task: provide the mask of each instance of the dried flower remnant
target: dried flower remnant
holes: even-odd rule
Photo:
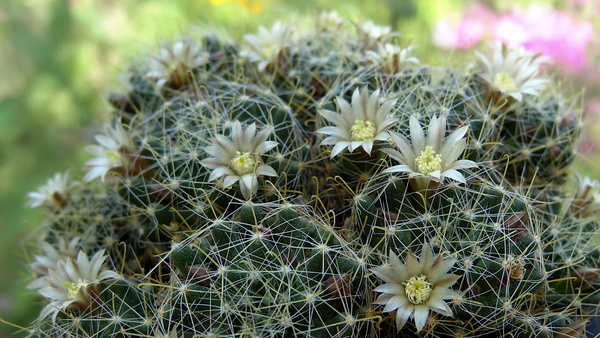
[[[511,282],[517,280],[522,280],[527,270],[525,266],[525,260],[521,258],[516,258],[511,255],[509,255],[506,260],[502,262],[502,265],[505,270],[507,282]]]

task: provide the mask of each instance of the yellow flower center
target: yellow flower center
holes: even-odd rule
[[[374,139],[376,130],[373,124],[369,121],[365,121],[356,119],[354,124],[351,128],[351,141],[371,141]]]
[[[411,277],[408,281],[403,283],[405,289],[405,293],[408,299],[411,303],[415,305],[419,305],[425,303],[429,298],[432,291],[432,284],[426,281],[426,276],[422,275]]]
[[[502,73],[497,73],[495,76],[493,85],[502,91],[509,92],[517,92],[520,90],[519,89],[516,85],[513,79],[509,74],[505,72],[500,72]]]
[[[431,146],[426,146],[425,150],[421,152],[419,157],[415,160],[418,172],[422,174],[426,175],[437,170],[442,170],[442,159],[440,154],[435,154],[435,152]]]
[[[188,70],[189,72],[189,67],[184,63],[180,61],[177,62],[168,66],[169,70],[174,74],[176,74],[179,76],[187,76]]]
[[[248,174],[254,172],[255,162],[252,156],[247,152],[242,153],[238,151],[236,156],[230,161],[229,167],[236,175],[240,176]]]
[[[67,282],[66,281],[64,285],[69,289],[69,293],[68,296],[70,300],[74,300],[76,299],[78,294],[81,289],[86,287],[90,284],[87,281],[79,279],[78,282],[69,283]]]
[[[279,47],[275,44],[274,44],[269,41],[264,41],[262,47],[262,51],[263,55],[267,61],[273,58],[279,51]]]
[[[108,150],[103,154],[109,159],[111,164],[114,164],[118,162],[121,157],[121,154],[117,151],[112,150]]]

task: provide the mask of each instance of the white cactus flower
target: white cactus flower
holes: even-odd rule
[[[204,148],[206,152],[213,157],[202,160],[201,164],[212,170],[209,181],[213,181],[223,177],[223,186],[228,187],[239,181],[240,189],[245,199],[249,199],[258,191],[258,177],[263,175],[275,177],[278,176],[274,169],[270,166],[262,162],[261,155],[272,149],[279,144],[274,141],[266,141],[272,131],[269,129],[264,129],[256,134],[256,123],[243,127],[239,121],[235,121],[232,126],[231,139],[224,135],[218,134],[211,140],[214,145]]]
[[[166,46],[162,48],[158,54],[153,55],[148,58],[148,63],[149,69],[145,76],[155,79],[158,91],[166,84],[176,89],[191,83],[192,79],[190,72],[196,68],[204,65],[208,62],[209,56],[207,52],[201,50],[201,47],[189,37],[183,40],[175,42],[172,46]]]
[[[358,37],[359,40],[362,44],[364,49],[374,49],[379,44],[386,44],[392,41],[393,38],[398,36],[400,34],[393,32],[390,26],[383,26],[377,25],[372,21],[368,20],[356,25]]]
[[[483,68],[483,72],[479,74],[489,85],[493,89],[518,101],[522,100],[523,94],[537,95],[539,90],[544,88],[549,79],[543,79],[535,78],[539,73],[539,67],[547,60],[539,54],[534,55],[521,49],[509,49],[503,44],[499,43],[495,45],[491,61],[484,55],[476,51],[476,53]]]
[[[386,283],[379,286],[374,290],[382,293],[374,303],[385,305],[383,312],[390,312],[396,310],[396,320],[397,330],[402,329],[409,318],[413,318],[418,332],[422,330],[427,321],[429,312],[433,311],[446,316],[453,316],[453,312],[445,300],[459,298],[460,294],[450,288],[461,276],[447,273],[454,263],[455,259],[443,260],[441,256],[434,257],[428,243],[423,246],[419,260],[411,251],[407,255],[403,265],[396,254],[390,250],[389,255],[389,265],[380,266],[370,269],[374,274]]]
[[[63,173],[65,174],[57,173],[51,178],[47,180],[46,185],[41,186],[36,192],[31,192],[27,194],[29,201],[29,206],[32,207],[43,206],[53,210],[57,210],[65,207],[69,200],[70,190],[75,183],[70,181],[70,173],[68,172]]]
[[[394,74],[399,72],[410,64],[418,65],[420,62],[415,56],[409,56],[410,51],[415,48],[412,46],[402,49],[397,45],[386,43],[388,44],[378,44],[377,51],[370,50],[366,52],[367,59],[380,68],[384,72],[388,74]]]
[[[252,62],[257,62],[257,66],[260,71],[264,71],[267,66],[277,60],[281,51],[292,44],[293,27],[284,25],[279,22],[275,22],[270,31],[262,26],[259,27],[258,35],[248,34],[244,36],[244,40],[247,42],[249,49],[243,50],[240,51],[240,55]]]
[[[466,141],[464,137],[468,130],[468,126],[464,126],[454,131],[446,137],[446,116],[442,114],[439,118],[434,117],[430,120],[427,137],[425,138],[424,132],[416,117],[412,116],[409,121],[411,139],[411,143],[404,136],[394,132],[389,133],[398,150],[389,148],[383,149],[389,156],[402,164],[388,168],[383,172],[390,173],[400,172],[408,173],[413,187],[418,190],[426,190],[430,181],[442,183],[445,177],[464,183],[466,178],[457,169],[461,169],[477,167],[476,163],[470,160],[458,159],[466,147]]]
[[[331,11],[327,12],[323,12],[318,15],[315,21],[315,27],[316,31],[322,33],[333,33],[338,32],[340,28],[344,23],[344,19],[340,17],[336,11]]]
[[[86,162],[85,169],[89,170],[84,177],[83,181],[87,182],[99,177],[104,181],[109,172],[116,173],[123,173],[131,167],[135,161],[133,158],[138,149],[131,135],[124,129],[119,120],[114,127],[107,123],[104,127],[104,135],[97,135],[95,138],[100,145],[91,145],[85,148],[87,151],[96,157]]]
[[[45,284],[44,277],[48,276],[50,270],[55,270],[59,261],[63,261],[70,257],[75,257],[78,252],[77,248],[79,244],[79,237],[75,237],[69,242],[62,236],[58,238],[58,249],[46,242],[42,242],[42,248],[45,255],[41,256],[34,256],[36,261],[28,265],[41,276],[32,282],[26,287],[30,289],[37,289],[42,288]]]
[[[60,311],[71,309],[77,310],[81,312],[90,311],[93,307],[100,297],[100,288],[98,284],[105,279],[119,278],[120,275],[116,272],[111,270],[106,270],[102,271],[102,266],[107,257],[104,254],[104,249],[94,255],[90,260],[83,250],[79,252],[76,259],[72,256],[58,262],[54,270],[49,270],[49,275],[44,278],[45,285],[38,292],[51,301],[42,311],[39,318],[41,320],[51,314],[54,322],[56,317]]]
[[[582,176],[576,173],[573,178],[577,185],[570,207],[570,211],[573,216],[581,218],[597,215],[598,211],[600,211],[600,182],[592,179],[586,176]]]
[[[323,134],[330,135],[321,142],[321,145],[334,145],[330,156],[333,158],[346,148],[351,152],[358,148],[362,147],[365,152],[370,155],[372,151],[375,141],[386,141],[390,136],[387,131],[391,126],[398,122],[398,119],[391,117],[390,113],[397,100],[389,100],[379,105],[380,92],[378,89],[370,95],[366,85],[360,92],[357,88],[353,93],[351,105],[343,97],[337,96],[337,104],[340,114],[327,110],[319,110],[319,112],[326,120],[334,125],[321,128],[316,132]]]

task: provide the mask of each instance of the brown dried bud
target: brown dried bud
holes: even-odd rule
[[[518,259],[509,263],[507,267],[508,277],[510,281],[518,280],[522,280],[526,271],[525,264],[524,260],[520,259]]]
[[[261,224],[260,224],[254,228],[255,233],[254,234],[253,238],[258,239],[272,240],[272,230],[266,227]]]
[[[332,276],[326,280],[325,279],[323,294],[325,298],[341,301],[345,297],[350,296],[352,291],[352,284],[351,275],[344,273]]]
[[[596,281],[600,275],[600,269],[596,268],[584,267],[580,267],[575,270],[573,275],[571,276],[576,278],[573,282],[574,286],[584,290],[590,289]]]
[[[325,96],[327,92],[327,88],[328,88],[325,83],[323,78],[319,75],[313,74],[309,83],[310,87],[311,87],[313,92],[312,94],[314,99],[319,99]]]
[[[503,227],[506,233],[511,236],[511,238],[517,241],[521,240],[526,236],[530,234],[526,227],[529,217],[526,211],[519,211],[521,212],[516,212],[510,216],[504,219],[503,223]]]
[[[193,265],[188,267],[188,277],[190,278],[191,282],[199,284],[204,286],[208,286],[216,277],[216,272],[209,267],[202,265]]]
[[[283,264],[292,268],[295,268],[298,264],[297,259],[297,255],[299,255],[299,252],[290,250],[288,249],[280,256]]]
[[[169,204],[172,202],[173,196],[172,191],[168,188],[162,185],[158,184],[153,184],[148,186],[148,191],[149,189],[150,194],[155,202],[165,204]]]
[[[110,104],[116,108],[124,112],[131,114],[135,114],[138,110],[133,103],[128,95],[124,95],[116,94],[112,93],[114,94],[110,94],[109,99]]]
[[[571,323],[567,325],[563,328],[554,334],[555,338],[586,338],[586,325],[588,320],[586,319]]]
[[[175,67],[170,76],[168,82],[168,86],[174,89],[179,89],[191,83],[193,79],[193,76],[190,69],[187,65],[182,62],[178,62]]]
[[[56,205],[63,209],[68,205],[70,200],[68,194],[63,195],[58,192],[54,192],[52,196],[52,198]],[[53,209],[51,206],[50,209]],[[59,210],[54,210],[57,211]]]

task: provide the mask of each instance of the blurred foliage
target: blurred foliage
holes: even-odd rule
[[[121,89],[124,73],[131,62],[157,50],[160,42],[172,36],[183,35],[190,29],[201,33],[202,27],[210,26],[237,38],[248,32],[254,32],[259,25],[270,26],[274,21],[332,10],[349,19],[370,19],[381,25],[390,25],[402,32],[405,40],[418,47],[415,54],[430,64],[445,62],[453,58],[447,52],[438,53],[431,40],[431,25],[442,16],[452,12],[458,13],[468,0],[180,0],[3,0],[0,4],[0,125],[0,204],[0,254],[10,259],[0,260],[0,319],[25,327],[36,317],[41,300],[35,293],[24,288],[32,278],[25,265],[33,259],[32,248],[24,243],[35,243],[32,232],[41,221],[41,216],[37,211],[26,208],[26,193],[35,190],[56,172],[69,167],[75,178],[81,178],[81,167],[88,158],[83,145],[91,143],[96,125],[103,123],[109,109],[105,99],[109,92]],[[0,335],[22,336],[17,326],[0,325]]]

